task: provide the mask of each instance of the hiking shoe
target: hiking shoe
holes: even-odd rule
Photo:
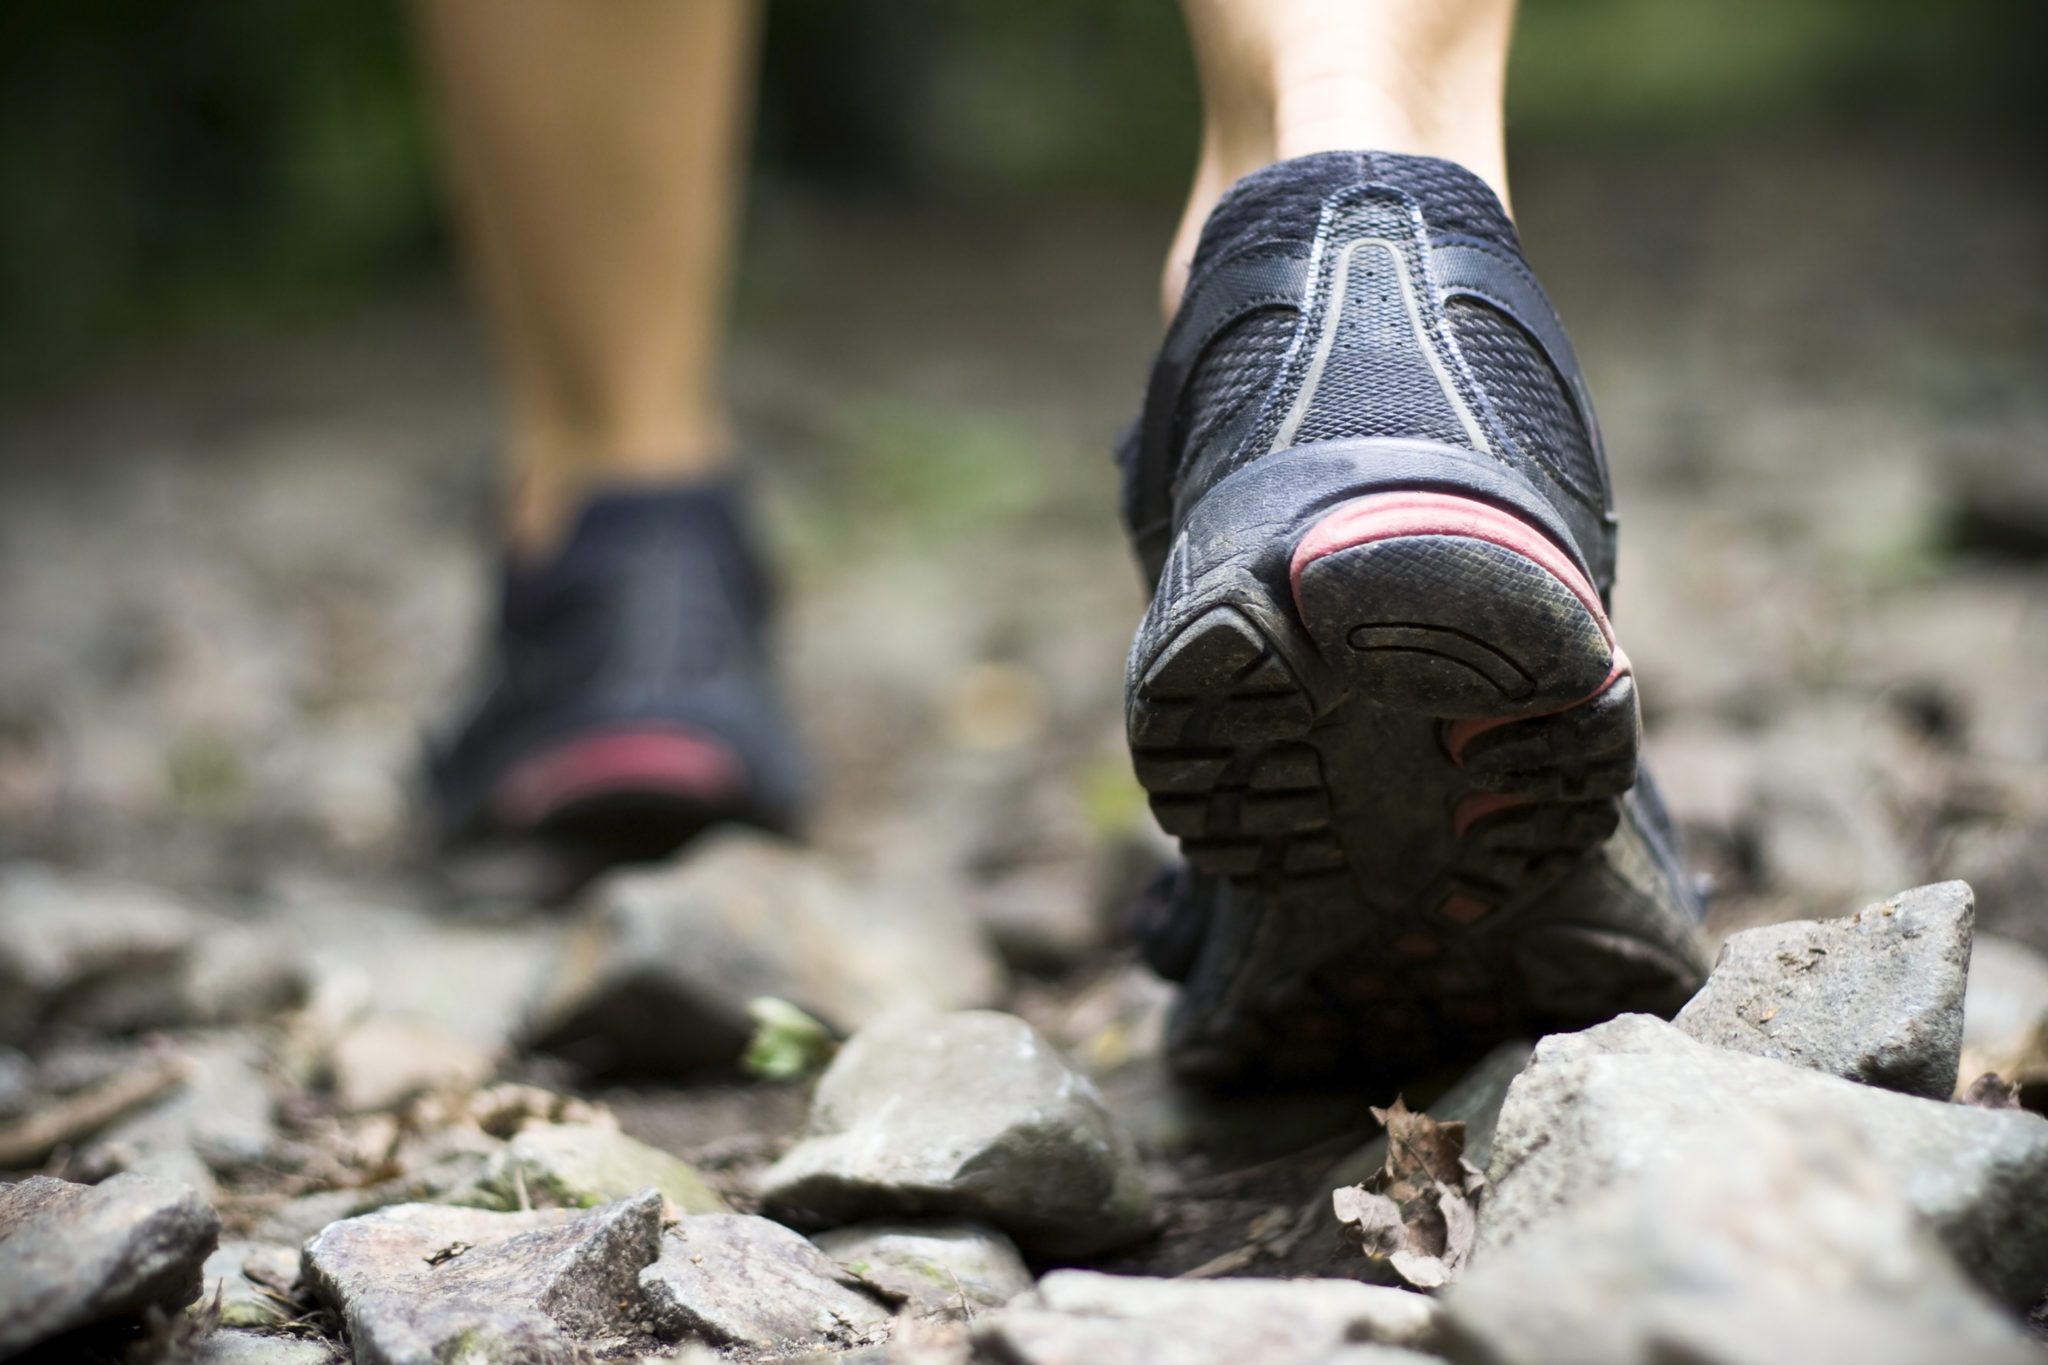
[[[560,874],[572,883],[609,864],[663,857],[710,823],[734,819],[786,831],[797,819],[803,785],[801,760],[767,664],[763,639],[770,606],[769,584],[732,482],[720,481],[675,489],[602,495],[589,502],[563,548],[545,565],[506,567],[493,656],[482,697],[449,741],[428,754],[427,775],[439,842],[450,853],[506,845],[545,848],[574,871]]]
[[[1272,166],[1237,183],[1209,217],[1184,299],[1156,360],[1140,422],[1124,443],[1125,513],[1155,594],[1132,647],[1126,683],[1127,730],[1137,776],[1188,861],[1146,937],[1154,965],[1185,984],[1167,1047],[1182,1073],[1218,1083],[1331,1078],[1386,1085],[1468,1059],[1507,1036],[1584,1025],[1626,1010],[1672,1014],[1705,977],[1699,905],[1636,758],[1640,727],[1634,679],[1608,618],[1616,533],[1597,425],[1574,354],[1498,200],[1479,178],[1444,160],[1376,153],[1326,153]]]

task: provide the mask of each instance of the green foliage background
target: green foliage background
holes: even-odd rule
[[[176,7],[157,0],[33,0],[0,8],[0,371],[17,380],[58,370],[123,337],[323,304],[445,268],[448,253],[434,170],[431,129],[399,0],[313,5],[237,0]],[[1166,203],[1181,189],[1191,161],[1198,105],[1174,0],[777,0],[769,6],[757,159],[763,173],[886,193],[999,199],[1050,194]],[[1511,133],[1522,142],[1747,128],[1775,120],[1945,119],[1979,133],[2025,129],[2044,111],[2038,56],[2048,35],[2048,6],[1999,0],[1526,0],[1510,83]]]

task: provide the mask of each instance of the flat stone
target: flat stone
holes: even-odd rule
[[[222,1242],[203,1264],[201,1293],[188,1312],[208,1311],[218,1301],[221,1325],[232,1328],[265,1327],[290,1320],[296,1313],[280,1300],[298,1279],[297,1249],[275,1243],[235,1240]]]
[[[295,937],[272,925],[232,923],[220,926],[196,941],[187,953],[179,983],[179,1023],[189,1026],[224,1025],[266,1019],[304,1003],[310,990],[311,972]]]
[[[1001,967],[972,924],[952,906],[916,896],[890,896],[846,878],[819,855],[759,832],[735,829],[709,834],[676,860],[658,869],[614,873],[592,889],[580,925],[530,1016],[523,1036],[531,1046],[563,1053],[594,1069],[678,1076],[735,1063],[754,1030],[747,1003],[763,996],[786,1000],[841,1031],[858,1028],[889,1009],[907,1006],[947,1009],[988,1003],[1000,990]]]
[[[566,1210],[505,1213],[430,1205],[401,1205],[333,1224],[305,1245],[304,1264],[310,1286],[346,1320],[358,1365],[434,1365],[457,1351],[484,1359],[571,1359],[580,1343],[634,1337],[643,1313],[636,1277],[659,1254],[662,1205],[660,1193],[652,1191],[580,1215]]]
[[[104,1320],[135,1315],[151,1307],[175,1312],[199,1296],[201,1268],[218,1241],[219,1219],[192,1189],[139,1174],[122,1174],[93,1187],[37,1176],[0,1188],[0,1359],[55,1335]]]
[[[192,1365],[337,1365],[343,1358],[334,1347],[323,1341],[299,1337],[228,1328],[211,1334],[198,1348],[192,1359]]]
[[[862,1342],[888,1326],[892,1310],[803,1235],[764,1218],[729,1213],[682,1218],[662,1239],[660,1258],[638,1275],[649,1318],[664,1337],[692,1337],[718,1345],[766,1348],[845,1346]]]
[[[1967,882],[1953,881],[1915,888],[1845,918],[1770,924],[1731,935],[1707,982],[1674,1019],[1680,1029],[1706,1044],[1790,1063],[1903,1093],[1947,1100],[1955,1090],[1963,1035],[1965,987],[1970,963],[1975,901]]]
[[[464,1203],[489,1202],[494,1208],[519,1208],[522,1192],[527,1206],[585,1208],[627,1197],[651,1187],[659,1190],[679,1214],[727,1213],[730,1207],[689,1163],[628,1136],[609,1123],[533,1124],[521,1129],[492,1157],[475,1193],[461,1198]]]
[[[1033,1278],[1012,1240],[990,1227],[964,1222],[928,1222],[924,1223],[869,1223],[825,1231],[814,1239],[818,1247],[850,1273],[913,1316],[945,1320],[967,1319],[1000,1307],[1033,1287]]]
[[[2048,1280],[2048,1205],[2038,1195],[2048,1184],[2048,1120],[2024,1111],[1994,1111],[1906,1096],[1791,1065],[1700,1044],[1663,1020],[1627,1014],[1585,1032],[1547,1037],[1511,1088],[1498,1122],[1474,1265],[1601,1191],[1675,1166],[1736,1167],[1746,1160],[1747,1120],[1759,1116],[1845,1134],[1860,1145],[1963,1268],[2000,1299],[2024,1307]]]
[[[268,1286],[283,1294],[295,1293],[302,1280],[302,1261],[299,1247],[258,1241],[246,1241],[241,1244],[247,1249],[240,1265],[241,1273],[252,1282]]]
[[[49,1025],[71,1023],[86,1028],[120,1031],[175,1023],[187,950],[222,921],[160,891],[127,883],[68,877],[41,867],[14,867],[0,874],[0,1042],[24,1042]]]
[[[515,1031],[539,981],[558,968],[568,933],[557,917],[524,915],[503,923],[460,920],[427,907],[363,893],[359,886],[309,884],[305,878],[287,878],[278,890],[280,911],[304,937],[314,970],[313,990],[306,1009],[295,1018],[296,1048],[306,1075],[318,1073],[334,1043],[359,1019],[371,1013],[430,1024],[487,1049],[498,1050]]]
[[[264,1074],[262,1048],[247,1034],[224,1032],[179,1038],[176,1051],[191,1064],[185,1080],[167,1096],[109,1128],[79,1155],[80,1168],[92,1174],[126,1170],[186,1179],[204,1192],[211,1188],[211,1172],[232,1171],[261,1161],[271,1152],[275,1138],[272,1097]]]
[[[1168,1280],[1064,1270],[1048,1274],[1033,1291],[975,1328],[977,1357],[1023,1365],[1309,1365],[1313,1362],[1355,1360],[1360,1365],[1429,1358],[1393,1348],[1425,1346],[1433,1335],[1436,1307],[1430,1299],[1408,1291],[1341,1280],[1216,1279]],[[1381,1352],[1353,1358],[1342,1354],[1376,1348]]]
[[[2005,1365],[2041,1359],[2018,1325],[1969,1283],[1847,1121],[1819,1109],[1801,1118],[1735,1108],[1720,1116],[1716,1136],[1737,1159],[1670,1161],[1587,1195],[1475,1260],[1465,1278],[1445,1292],[1441,1349],[1455,1361],[1503,1365],[1766,1365],[1773,1362],[1843,1360],[1865,1365],[1932,1365],[1952,1361]]]
[[[62,874],[29,865],[0,872],[0,1043],[27,1041],[46,1028],[61,1025],[99,1032],[216,1025],[264,1019],[302,1000],[308,976],[295,942],[273,927],[246,924],[197,908],[161,889],[106,879]]]
[[[442,1090],[458,1091],[474,1088],[490,1078],[500,1063],[499,1051],[442,1025],[427,1020],[375,1015],[354,1025],[335,1044],[328,1063],[338,1106],[350,1114],[392,1110],[425,1093]]]
[[[903,1012],[879,1020],[851,1038],[817,1083],[805,1137],[761,1178],[761,1194],[767,1210],[801,1225],[832,1225],[879,1217],[955,1217],[993,1224],[1036,1255],[1081,1257],[1135,1240],[1151,1227],[1151,1202],[1132,1149],[1091,1083],[1070,1068],[1055,1049],[1023,1020],[988,1010],[950,1014]]]

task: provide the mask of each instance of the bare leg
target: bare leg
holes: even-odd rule
[[[1181,0],[1199,70],[1205,113],[1200,162],[1187,207],[1168,257],[1163,284],[1164,312],[1175,312],[1204,221],[1218,198],[1235,180],[1276,161],[1329,150],[1376,150],[1436,156],[1458,162],[1486,180],[1507,201],[1502,99],[1515,0]]]
[[[421,0],[421,18],[445,107],[449,153],[478,278],[492,314],[510,380],[506,529],[515,550],[538,555],[555,542],[587,492],[599,486],[684,480],[713,472],[729,457],[731,437],[718,386],[719,341],[757,15],[756,0]]]

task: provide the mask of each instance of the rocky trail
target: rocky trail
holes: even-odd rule
[[[1505,1046],[1463,1075],[1419,1076],[1396,1094],[1202,1095],[1173,1085],[1157,1057],[1171,990],[1134,961],[1122,907],[1166,853],[1121,749],[1121,657],[1143,598],[1115,523],[1106,438],[1126,416],[1149,347],[1159,224],[1077,213],[1007,221],[767,196],[754,214],[731,368],[743,435],[786,566],[784,656],[824,789],[805,845],[720,830],[665,865],[620,870],[555,908],[534,904],[530,867],[434,868],[408,833],[418,736],[447,715],[486,599],[488,376],[478,341],[439,295],[143,361],[0,413],[0,1252],[0,1359],[211,1363],[705,1360],[977,1365],[2033,1361],[2048,1358],[2048,468],[2048,260],[2033,179],[1914,148],[1790,140],[1766,149],[1609,150],[1522,170],[1516,205],[1599,393],[1626,526],[1617,617],[1643,685],[1651,761],[1713,899],[1718,969],[1685,1011]],[[1899,241],[1930,176],[1977,207],[1949,229],[1982,269],[1961,277]],[[1767,196],[1796,209],[1768,234],[1744,208]]]

